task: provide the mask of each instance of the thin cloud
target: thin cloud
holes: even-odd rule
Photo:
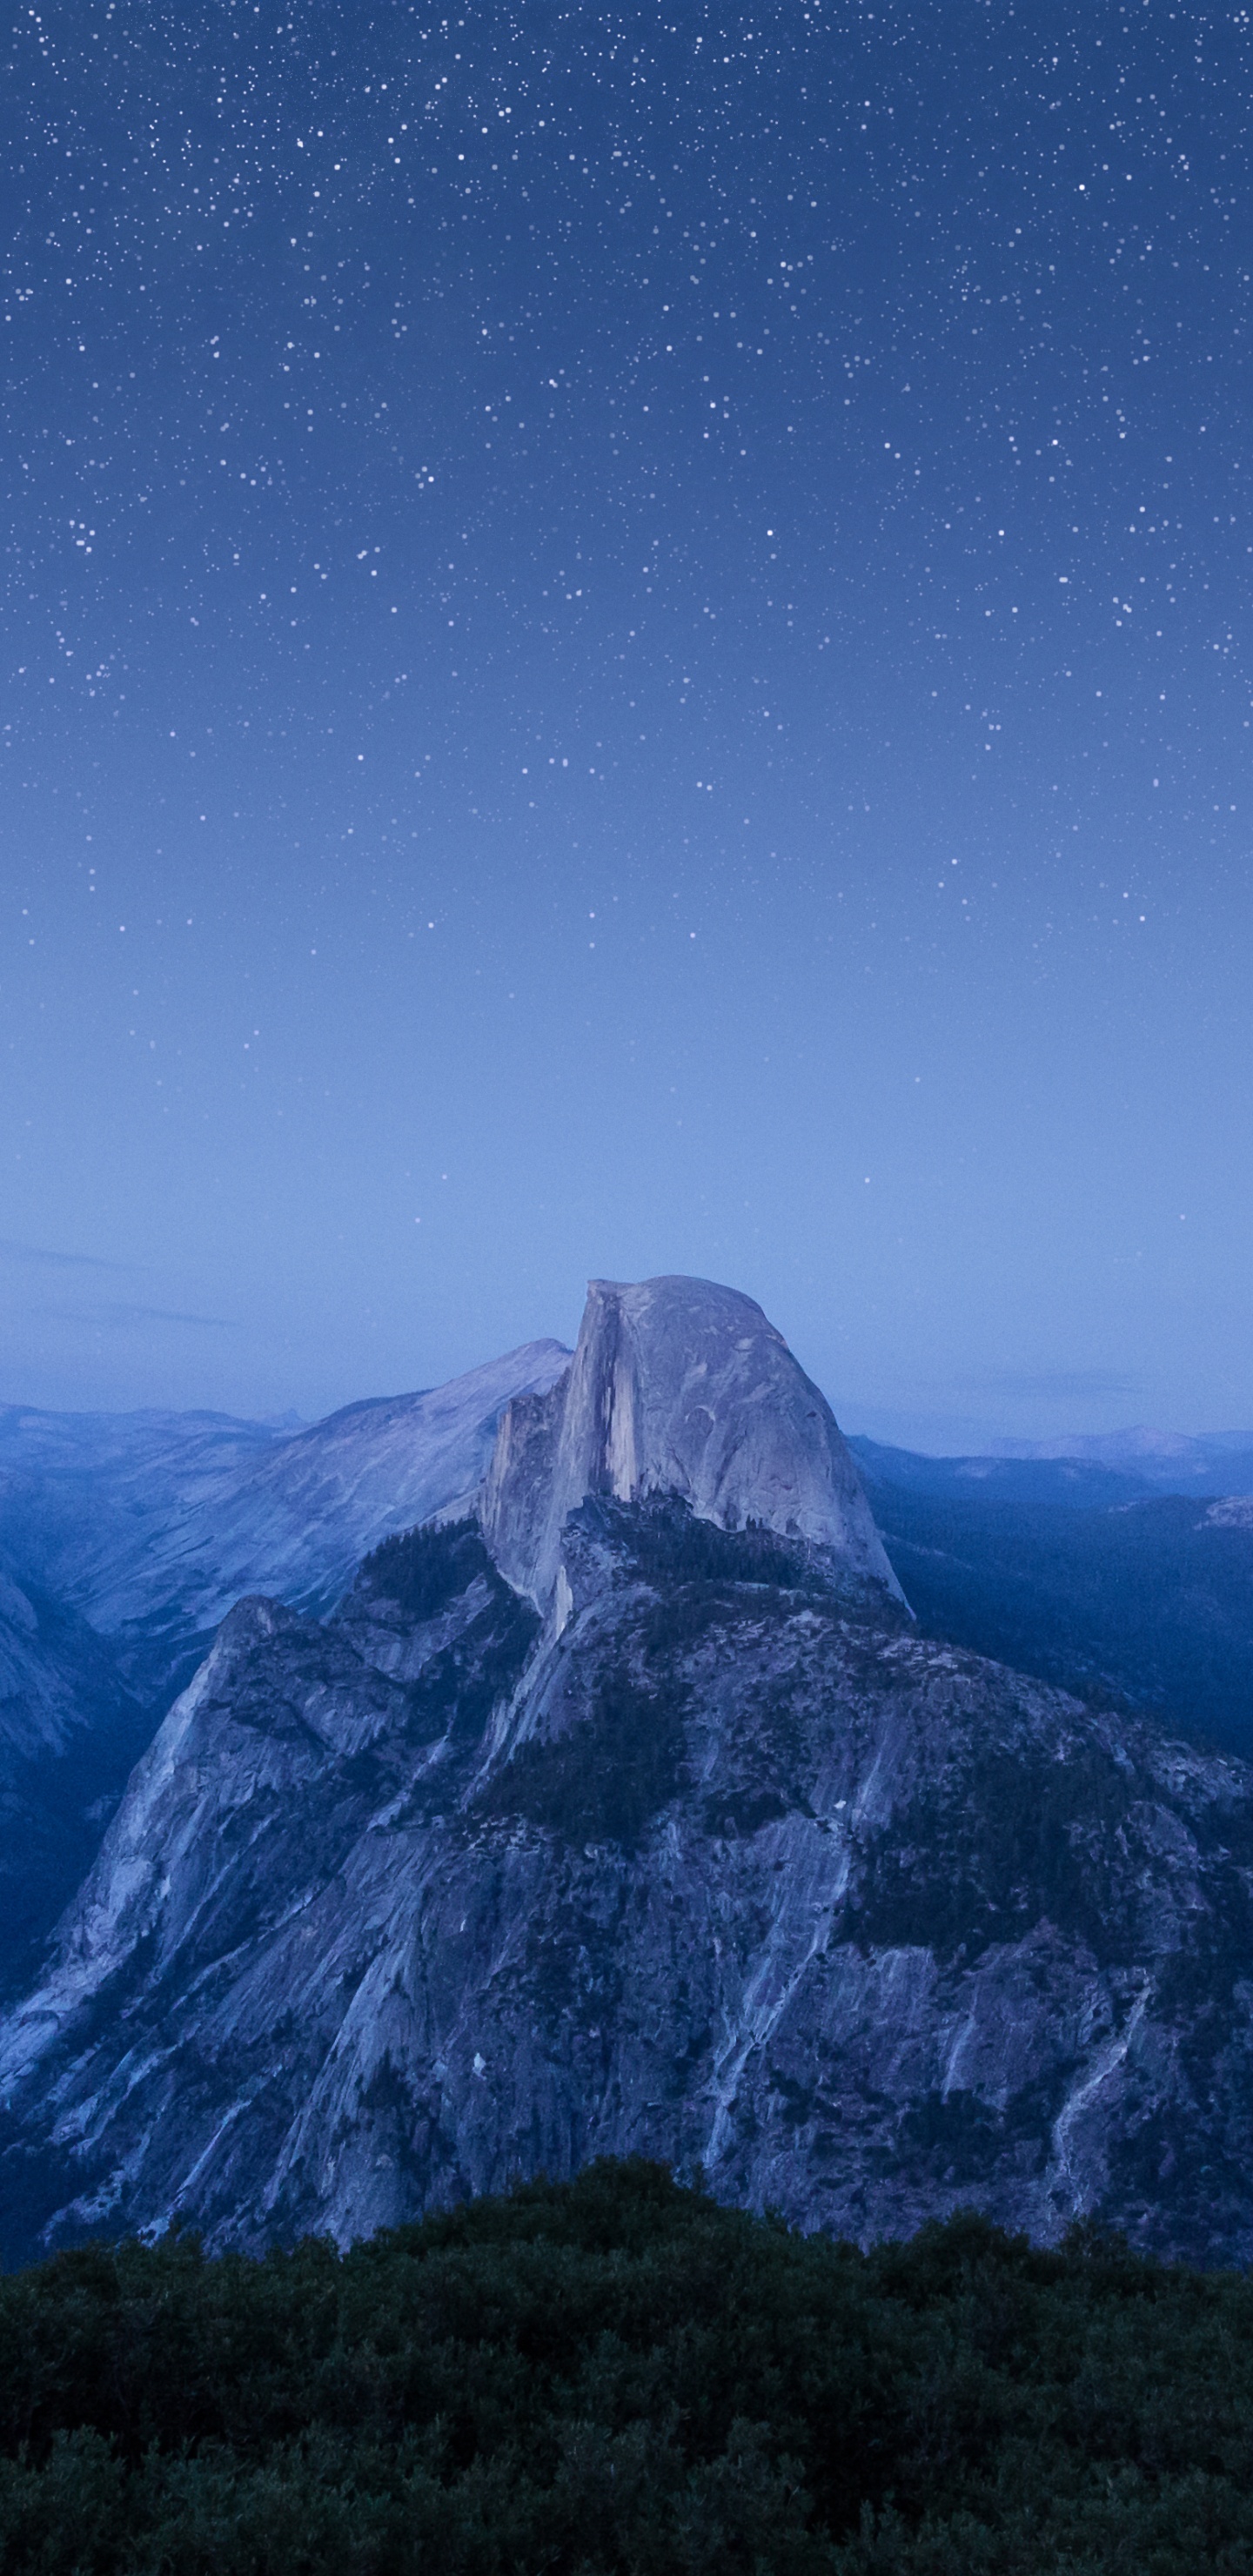
[[[76,1308],[44,1307],[40,1311],[47,1316],[99,1330],[124,1330],[155,1323],[198,1329],[235,1331],[241,1328],[236,1320],[128,1303]]]
[[[133,1271],[135,1265],[77,1253],[58,1251],[0,1237],[0,1259],[27,1266],[42,1266],[58,1268],[81,1268],[115,1273]]]

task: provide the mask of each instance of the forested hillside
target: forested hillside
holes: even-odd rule
[[[1070,1690],[1095,1705],[1137,1711],[1178,1732],[1249,1758],[1253,1753],[1253,1502],[1246,1497],[1213,1502],[1169,1495],[1084,1506],[985,1491],[947,1491],[871,1479],[867,1488],[894,1567],[924,1631]]]
[[[194,2239],[84,2248],[0,2283],[0,2564],[17,2576],[531,2576],[1045,2576],[1193,2576],[1204,2567],[1231,2576],[1253,2564],[1253,2288],[1245,2277],[1165,2267],[1082,2230],[1048,2253],[964,2215],[868,2253],[724,2208],[640,2162],[592,2165],[572,2184],[477,2201],[338,2253],[319,2240],[263,2259],[204,2259]]]

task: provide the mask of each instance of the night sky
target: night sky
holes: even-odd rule
[[[433,1382],[534,1334],[575,1333],[586,1275],[704,1272],[757,1295],[851,1426],[939,1446],[1140,1421],[1209,1430],[1253,1422],[1250,1040],[1250,11],[963,0],[907,6],[429,8],[212,0],[70,0],[10,14],[3,64],[5,558],[0,826],[0,1399],[60,1405],[202,1404],[272,1414]]]

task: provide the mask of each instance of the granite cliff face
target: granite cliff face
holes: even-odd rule
[[[38,1986],[0,2027],[0,2198],[9,2259],[92,2232],[190,2222],[218,2246],[330,2229],[342,2239],[539,2167],[562,2175],[596,2152],[638,2150],[704,2169],[717,2193],[867,2237],[971,2201],[1043,2238],[1094,2211],[1156,2247],[1227,2259],[1253,2256],[1253,1775],[917,1635],[844,1501],[842,1453],[800,1405],[791,1446],[765,1421],[758,1483],[719,1431],[742,1380],[726,1292],[671,1282],[597,1295],[564,1389],[503,1422],[482,1519],[388,1540],[324,1624],[257,1598],[239,1604],[142,1762]],[[707,1438],[692,1430],[692,1390],[714,1377],[711,1351],[726,1363]],[[668,1382],[648,1344],[658,1310],[677,1363]],[[570,1503],[554,1540],[540,1457]],[[695,1310],[687,1345],[672,1332],[682,1286]]]
[[[543,1608],[552,1603],[561,1571],[562,1535],[569,1515],[590,1495],[606,1494],[627,1503],[661,1492],[684,1499],[699,1518],[733,1530],[750,1522],[814,1545],[846,1572],[901,1598],[855,1467],[828,1405],[754,1301],[732,1290],[701,1280],[665,1276],[636,1285],[591,1281],[579,1340],[569,1369],[546,1394],[515,1397],[503,1416],[482,1496],[482,1522],[489,1549],[508,1580]]]

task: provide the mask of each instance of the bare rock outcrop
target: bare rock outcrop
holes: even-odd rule
[[[632,1284],[592,1280],[575,1354],[569,1368],[546,1393],[515,1397],[504,1413],[484,1487],[481,1514],[487,1544],[508,1581],[546,1610],[559,1584],[564,1524],[588,1496],[606,1495],[625,1503],[668,1492],[684,1501],[697,1517],[731,1530],[754,1524],[820,1548],[849,1576],[879,1584],[893,1599],[901,1597],[854,1463],[827,1402],[755,1302],[730,1288],[678,1275]]]

